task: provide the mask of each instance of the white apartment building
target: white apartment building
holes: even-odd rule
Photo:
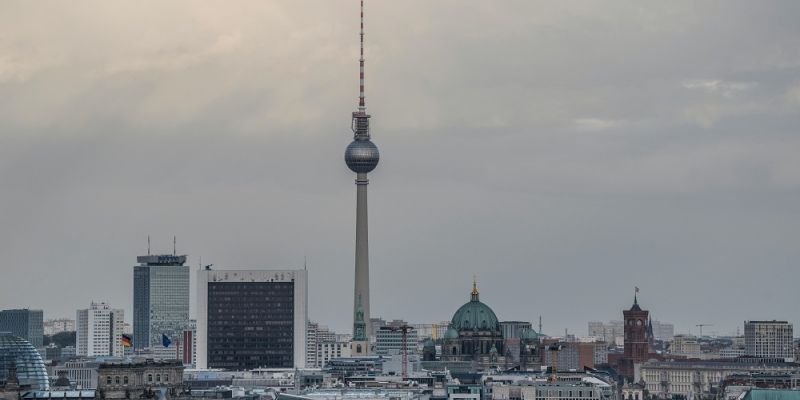
[[[331,359],[336,358],[346,358],[351,356],[349,342],[335,341],[326,341],[317,343],[317,368],[324,368]]]
[[[745,321],[744,325],[745,331],[745,349],[748,356],[763,358],[779,358],[789,361],[794,361],[793,330],[793,325],[785,321],[771,320],[773,321]]]
[[[89,309],[76,310],[76,355],[90,357],[103,356],[124,357],[124,348],[122,342],[122,337],[124,325],[124,311],[120,309],[114,309],[106,303],[98,303],[92,302]]]
[[[63,318],[64,319],[52,319],[44,321],[43,326],[45,336],[46,335],[53,335],[62,332],[68,332],[75,331],[75,320]]]
[[[305,364],[306,368],[314,368],[318,367],[317,354],[317,346],[318,342],[317,333],[319,328],[319,324],[314,322],[308,321],[306,327],[306,360]]]

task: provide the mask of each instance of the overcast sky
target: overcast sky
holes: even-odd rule
[[[369,178],[372,315],[418,322],[446,321],[468,297],[473,273],[478,275],[481,298],[504,320],[543,320],[545,333],[586,332],[586,321],[620,319],[622,308],[631,306],[634,286],[640,287],[640,302],[656,319],[675,323],[677,332],[696,332],[695,323],[715,324],[704,333],[732,334],[747,319],[786,319],[799,325],[800,233],[800,1],[651,2],[369,0],[366,7],[367,104],[382,162]],[[0,307],[44,308],[46,318],[69,316],[95,299],[123,308],[132,321],[132,268],[151,234],[154,252],[172,252],[172,235],[195,269],[200,261],[220,267],[300,267],[308,259],[311,319],[347,332],[351,323],[355,218],[355,176],[344,166],[343,151],[353,136],[348,125],[357,100],[358,2],[353,0],[219,2],[55,2],[3,1],[0,5],[0,223]]]

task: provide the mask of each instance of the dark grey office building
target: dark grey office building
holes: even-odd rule
[[[9,332],[14,335],[22,338],[26,340],[37,349],[43,346],[43,310],[17,309],[0,311],[0,332]]]
[[[307,281],[305,270],[202,270],[198,277],[197,368],[218,368],[232,370],[246,370],[258,368],[285,368],[304,367],[306,361]]]
[[[189,266],[184,265],[187,257],[183,255],[149,255],[136,257],[140,265],[134,266],[134,302],[133,325],[134,333],[133,344],[135,350],[153,347],[160,349],[162,334],[168,336],[174,344],[189,323]]]

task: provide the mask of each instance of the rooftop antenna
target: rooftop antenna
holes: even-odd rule
[[[542,317],[540,314],[539,318],[539,322],[538,324],[539,332],[538,332],[541,336],[542,332]]]
[[[365,114],[366,110],[365,100],[364,77],[364,66],[365,62],[364,55],[364,0],[361,0],[361,7],[360,34],[360,57],[359,61],[360,65],[360,82],[359,101],[359,105],[358,109],[360,114]]]
[[[152,254],[151,253],[150,248],[151,248],[150,243],[150,235],[148,235],[147,238],[147,252],[148,256]]]
[[[307,270],[307,258],[304,254],[304,270],[308,271]]]
[[[359,99],[357,111],[353,112],[353,117],[352,128],[355,135],[355,139],[360,140],[369,139],[369,120],[370,116],[366,113],[365,92],[365,78],[364,37],[364,0],[361,0],[360,29],[360,50],[359,65],[360,69],[359,76]]]
[[[175,256],[177,255],[176,248],[176,237],[174,234],[173,239],[173,255]]]

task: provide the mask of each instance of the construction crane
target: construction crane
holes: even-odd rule
[[[563,347],[562,343],[557,342],[548,346],[548,349],[550,352],[553,363],[552,372],[550,379],[552,382],[556,382],[558,379],[558,353]]]
[[[698,324],[695,326],[699,328],[699,336],[702,337],[703,335],[703,327],[709,327],[714,325],[712,324]]]
[[[394,332],[401,332],[401,344],[402,366],[402,379],[407,382],[408,378],[408,332],[413,329],[413,327],[405,324],[397,326],[392,326],[386,327],[390,330]]]

